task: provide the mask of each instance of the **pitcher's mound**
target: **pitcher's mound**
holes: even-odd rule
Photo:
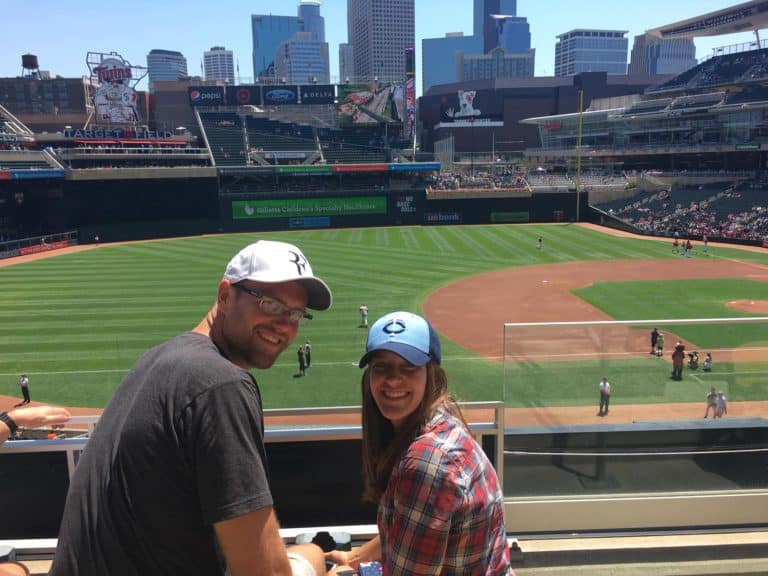
[[[768,314],[768,300],[734,300],[726,303],[726,307],[739,311],[760,314]]]

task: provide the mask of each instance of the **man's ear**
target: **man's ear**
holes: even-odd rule
[[[226,279],[222,279],[218,285],[217,298],[217,303],[219,310],[226,311],[228,304],[233,296],[232,291],[233,293],[232,285],[230,281]]]

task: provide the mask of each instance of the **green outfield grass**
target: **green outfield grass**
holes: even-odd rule
[[[668,359],[649,357],[636,359],[534,364],[526,363],[508,364],[506,368],[507,388],[505,398],[507,405],[515,407],[536,406],[568,406],[597,405],[599,380],[606,374],[612,384],[612,404],[639,404],[665,402],[702,402],[711,386],[723,391],[731,401],[768,400],[768,363],[739,364],[716,363],[714,372],[706,373],[700,368],[694,371],[685,368],[683,381],[671,381],[671,363]]]
[[[765,282],[742,279],[696,279],[669,281],[596,283],[586,288],[574,290],[573,293],[607,313],[617,320],[672,318],[680,319],[749,317],[754,315],[727,308],[725,303],[735,300],[767,300],[768,296]],[[753,346],[768,346],[768,326],[763,324],[705,325],[685,325],[663,324],[658,329],[669,331],[695,344],[699,348],[723,348]]]
[[[81,406],[103,407],[125,372],[146,349],[196,325],[211,305],[227,260],[244,245],[261,238],[290,241],[299,245],[334,292],[334,307],[302,328],[298,339],[312,339],[314,362],[307,378],[296,378],[295,347],[290,348],[270,371],[256,372],[267,408],[359,404],[359,369],[355,366],[364,345],[366,331],[359,327],[359,305],[368,304],[372,319],[397,308],[419,312],[425,296],[444,284],[482,272],[526,265],[590,260],[674,258],[668,244],[651,240],[615,238],[573,225],[530,226],[502,225],[325,230],[231,235],[116,245],[0,268],[0,393],[18,395],[18,375],[23,372],[30,374],[32,399]],[[538,390],[522,374],[514,394],[502,391],[504,378],[502,363],[483,359],[443,338],[444,357],[454,391],[463,400],[500,399],[504,394],[511,405],[594,403],[595,372],[576,366],[569,377]],[[759,297],[753,293],[760,283],[736,279],[727,281],[654,282],[652,288],[659,301],[681,292],[703,312],[694,313],[684,305],[670,310],[645,305],[641,296],[650,286],[599,284],[579,294],[617,319],[712,316],[722,307],[722,298]],[[632,401],[700,400],[704,382],[670,391],[663,380],[643,391],[647,362],[641,368],[628,366],[627,374],[638,371],[637,383],[627,384]],[[710,246],[708,259],[729,258],[768,265],[768,255]],[[764,386],[757,382],[745,397],[768,399]],[[544,236],[544,250],[535,250],[536,237]],[[659,375],[669,367],[660,360]],[[630,289],[638,291],[635,297],[626,296]],[[500,313],[499,330],[505,319]],[[574,379],[574,371],[585,375]]]

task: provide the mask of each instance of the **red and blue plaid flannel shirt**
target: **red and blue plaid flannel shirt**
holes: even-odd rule
[[[515,575],[511,569],[503,515],[503,497],[495,471],[482,449],[460,420],[439,408],[395,467],[379,503],[377,523],[381,540],[384,575]]]

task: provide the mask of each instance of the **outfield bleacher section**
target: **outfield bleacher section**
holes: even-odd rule
[[[295,164],[299,163],[354,164],[380,164],[390,161],[380,129],[342,129],[320,128],[293,122],[284,122],[264,117],[250,116],[242,117],[233,112],[200,112],[200,123],[217,166],[239,166],[253,163],[260,164]]]
[[[213,156],[216,166],[241,166],[246,164],[247,159],[243,134],[243,126],[240,116],[233,112],[203,112],[199,114],[201,127],[210,150]]]
[[[246,125],[249,150],[259,153],[264,153],[266,158],[276,159],[275,155],[284,154],[289,158],[291,153],[295,153],[294,161],[302,161],[312,157],[318,153],[317,144],[315,140],[312,127],[295,124],[288,124],[265,118],[246,117]]]

